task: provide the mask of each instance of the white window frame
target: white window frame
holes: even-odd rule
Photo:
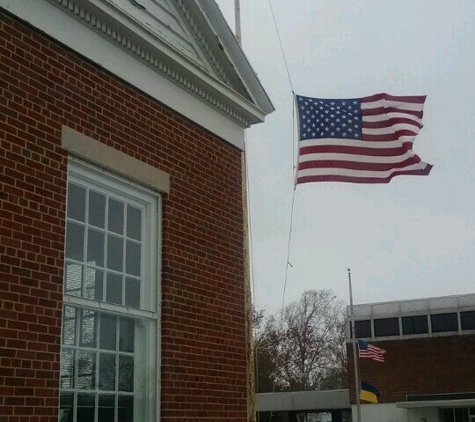
[[[159,254],[161,241],[161,194],[134,182],[70,156],[68,166],[68,182],[75,182],[90,188],[97,192],[101,192],[128,201],[133,205],[141,204],[142,214],[142,224],[141,287],[140,309],[71,295],[63,293],[63,307],[70,306],[78,309],[83,309],[135,319],[141,328],[140,333],[136,331],[136,344],[138,336],[147,336],[146,350],[143,350],[144,365],[134,368],[134,375],[140,374],[144,377],[147,393],[137,399],[139,403],[134,403],[134,422],[140,422],[141,418],[148,421],[158,421],[160,411],[159,407],[160,333],[160,298],[161,294],[160,283],[160,258]],[[68,391],[97,394],[99,390],[79,390],[76,385],[74,389],[60,389],[60,391]],[[73,420],[76,422],[76,412]]]

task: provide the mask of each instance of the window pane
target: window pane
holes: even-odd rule
[[[93,268],[85,268],[85,281],[84,292],[83,297],[91,299],[99,300],[103,300],[103,278],[104,274],[103,271],[97,270]]]
[[[119,396],[118,403],[118,422],[132,422],[133,420],[133,412],[134,414],[133,405],[133,397],[127,396]]]
[[[99,395],[99,400],[98,421],[103,422],[114,422],[115,397],[114,395]]]
[[[87,256],[87,260],[88,264],[103,267],[104,265],[104,233],[100,232],[96,230],[88,229]]]
[[[141,307],[140,306],[140,280],[129,278],[126,279],[125,304],[125,305],[137,308]]]
[[[66,246],[66,258],[74,259],[78,261],[83,261],[84,255],[83,248],[84,250],[84,227],[78,224],[69,222],[67,223]]]
[[[371,321],[369,320],[364,320],[360,321],[355,321],[355,332],[356,338],[363,338],[370,337],[372,336],[371,331]]]
[[[116,374],[116,355],[114,354],[100,353],[99,370],[99,389],[104,390],[110,390],[114,391],[116,383],[115,384]]]
[[[116,325],[117,317],[105,314],[101,314],[100,339],[100,349],[109,350],[116,350]]]
[[[461,312],[461,318],[462,330],[475,330],[475,311],[469,311],[465,312]]]
[[[458,422],[467,422],[469,421],[468,416],[468,408],[454,408],[455,417],[455,421]]]
[[[141,210],[134,207],[128,205],[127,210],[127,236],[136,240],[141,240]]]
[[[60,399],[59,422],[73,422],[73,400],[74,398],[73,393],[65,392],[60,393]]]
[[[75,345],[76,333],[76,309],[71,307],[65,307],[63,315],[63,328],[62,343],[65,345]]]
[[[120,318],[120,329],[119,346],[119,350],[125,352],[134,352],[135,328],[135,321],[132,319],[124,318]]]
[[[79,394],[78,397],[77,422],[94,422],[95,396],[90,394]]]
[[[124,203],[111,199],[109,201],[108,224],[108,229],[113,232],[120,234],[123,234],[124,218]]]
[[[444,408],[440,409],[440,421],[443,422],[455,422],[454,417],[454,413],[453,408]]]
[[[127,241],[126,248],[126,270],[127,274],[134,275],[140,277],[141,257],[141,245],[138,243],[130,241]]]
[[[115,274],[107,274],[106,298],[106,301],[110,303],[122,304],[122,277]]]
[[[82,276],[83,269],[82,265],[66,262],[65,275],[65,293],[69,295],[77,296],[81,296],[81,292]]]
[[[418,334],[428,333],[428,323],[426,315],[418,315],[420,316],[402,317],[403,334],[407,335]]]
[[[432,332],[441,332],[458,331],[458,327],[457,314],[455,313],[446,313],[444,314],[437,314],[431,315]]]
[[[67,200],[67,217],[83,222],[85,221],[85,203],[86,191],[83,187],[76,185],[72,183],[68,183]]]
[[[122,271],[123,267],[123,239],[118,237],[109,235],[108,237],[107,258],[108,262],[107,267],[110,269],[118,271]]]
[[[88,219],[89,224],[97,227],[104,228],[105,226],[105,200],[106,200],[105,196],[95,192],[90,191],[89,196],[89,221]]]
[[[119,355],[119,391],[130,392],[134,391],[134,357],[130,356]]]
[[[80,331],[80,347],[96,347],[96,313],[92,311],[86,310],[81,310]]]
[[[78,350],[78,388],[83,389],[95,389],[95,354],[96,353],[82,350]]]
[[[61,358],[60,371],[61,383],[61,388],[74,388],[74,375],[75,371],[74,367],[75,361],[75,351],[71,349],[63,348]]]
[[[399,323],[398,318],[386,318],[382,319],[375,319],[374,322],[375,337],[392,336],[399,335]]]

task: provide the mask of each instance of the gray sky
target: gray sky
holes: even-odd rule
[[[332,289],[341,300],[348,301],[347,267],[352,267],[354,303],[360,303],[470,293],[475,292],[475,186],[475,141],[474,137],[475,93],[475,2],[471,0],[293,0],[272,0],[273,6],[294,89],[297,94],[323,98],[353,98],[384,92],[394,95],[427,95],[422,131],[415,139],[414,150],[422,160],[435,165],[429,177],[403,176],[394,178],[390,184],[372,185],[337,183],[309,183],[298,186],[296,192],[289,268],[285,303],[297,300],[305,289]],[[293,99],[268,0],[241,0],[243,48],[277,109],[265,122],[250,129],[247,134],[253,252],[253,273],[256,305],[272,312],[280,308],[284,285],[293,183],[294,140]],[[234,0],[217,0],[232,29],[234,25]]]

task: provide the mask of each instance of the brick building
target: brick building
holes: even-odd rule
[[[360,379],[376,387],[381,393],[378,404],[362,404],[362,417],[363,421],[456,422],[475,422],[475,294],[467,295],[360,305],[354,306],[356,337],[386,350],[385,362],[381,363],[368,359],[359,359]],[[353,405],[353,420],[356,420],[354,377],[352,351],[349,343],[347,345],[350,401]]]
[[[252,416],[247,320],[249,299],[246,279],[245,228],[243,169],[244,129],[263,120],[274,108],[213,0],[0,0],[0,422],[101,421],[248,421]]]

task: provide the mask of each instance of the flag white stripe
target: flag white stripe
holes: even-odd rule
[[[390,176],[395,172],[421,170],[425,169],[427,165],[425,161],[402,168],[397,168],[385,171],[369,171],[339,168],[315,168],[303,169],[298,171],[298,177],[317,176],[342,176],[360,178],[386,178]]]
[[[373,156],[352,154],[336,153],[312,153],[301,155],[299,158],[299,163],[302,163],[310,161],[323,161],[332,160],[352,162],[369,163],[380,163],[384,164],[395,163],[399,163],[409,158],[414,157],[415,154],[411,151],[395,156]]]
[[[368,115],[362,116],[363,123],[364,122],[377,122],[391,120],[389,119],[402,118],[409,119],[420,124],[422,124],[422,119],[416,116],[410,115],[412,114],[400,113],[390,112],[390,113],[374,115]]]
[[[399,130],[409,130],[416,133],[417,134],[421,130],[417,126],[409,124],[395,124],[389,127],[379,128],[363,128],[362,131],[363,134],[379,135],[380,134],[389,134]]]

